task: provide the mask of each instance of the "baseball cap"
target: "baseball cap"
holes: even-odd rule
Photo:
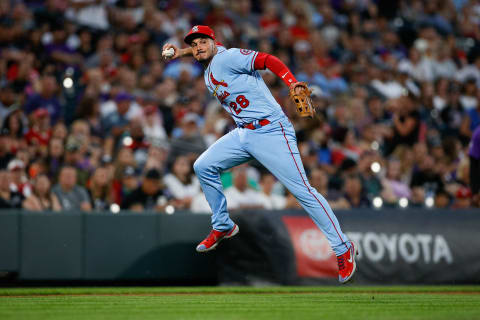
[[[456,193],[456,198],[459,199],[466,199],[471,197],[472,195],[472,193],[470,189],[462,186],[462,187],[459,188]]]
[[[115,97],[115,101],[119,102],[120,101],[125,101],[125,100],[129,101],[133,100],[133,96],[125,92],[119,92]]]
[[[210,27],[202,25],[197,25],[193,27],[192,28],[185,37],[184,39],[185,43],[190,44],[194,38],[195,38],[200,35],[203,35],[208,37],[216,41],[215,37],[214,32]]]
[[[24,169],[25,167],[24,162],[22,160],[18,159],[14,159],[9,162],[7,167],[8,171],[13,171],[17,169]]]

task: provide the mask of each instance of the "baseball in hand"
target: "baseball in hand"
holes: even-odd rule
[[[175,53],[175,52],[174,48],[168,48],[170,49],[163,50],[162,55],[164,57],[168,58],[172,57]]]

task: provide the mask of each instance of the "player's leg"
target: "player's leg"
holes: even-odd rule
[[[299,152],[297,146],[295,132],[292,125],[287,121],[283,121],[252,131],[249,137],[249,152],[273,174],[278,178],[283,185],[294,195],[316,224],[326,236],[334,252],[339,256],[345,253],[351,245],[347,237],[342,231],[338,221],[331,208],[325,198],[317,192],[315,188],[311,187],[307,179]]]
[[[339,223],[331,208],[325,198],[318,193],[316,189],[312,188],[308,182],[297,146],[295,132],[293,127],[288,120],[285,120],[253,131],[249,136],[249,140],[248,151],[280,180],[298,200],[316,224],[326,236],[337,257],[339,272],[338,278],[341,283],[345,283],[351,280],[356,270],[356,263],[355,261],[356,249],[354,245],[341,230]]]
[[[224,195],[220,175],[221,172],[228,169],[245,162],[251,159],[250,154],[245,151],[240,140],[239,129],[230,132],[218,140],[205,151],[195,162],[193,166],[196,174],[200,182],[203,191],[213,213],[211,218],[213,229],[221,232],[231,230],[235,223],[231,220],[227,211],[226,199]]]

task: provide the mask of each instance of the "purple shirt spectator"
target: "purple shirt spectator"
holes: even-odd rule
[[[470,143],[469,152],[469,156],[473,157],[480,160],[480,127],[479,125],[473,133],[472,138]]]
[[[52,123],[53,124],[57,122],[62,116],[62,107],[58,99],[54,96],[48,98],[44,97],[39,94],[35,94],[30,96],[27,101],[25,105],[24,110],[27,114],[29,114],[36,110],[40,108],[44,108],[48,110]]]

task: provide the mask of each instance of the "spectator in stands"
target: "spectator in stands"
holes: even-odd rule
[[[131,102],[133,98],[132,96],[125,92],[119,92],[115,97],[115,103],[114,107],[115,109],[107,113],[103,116],[101,125],[105,132],[107,136],[113,138],[115,142],[128,128],[129,120],[127,114],[130,109]]]
[[[94,210],[99,211],[104,210],[108,210],[110,206],[110,196],[111,194],[110,189],[111,183],[108,171],[105,167],[98,167],[94,172],[89,182],[88,190],[89,192],[92,208]]]
[[[116,179],[113,180],[111,189],[112,197],[114,203],[121,204],[132,192],[138,188],[139,183],[136,171],[133,166],[127,166],[121,174],[118,180]]]
[[[12,191],[10,187],[10,172],[5,170],[0,170],[0,209],[22,208],[22,201],[24,200],[24,196],[20,192],[16,191]]]
[[[91,144],[91,141],[90,128],[87,122],[79,119],[80,120],[75,120],[71,125],[71,134],[70,136],[75,138],[75,140],[79,142],[80,148],[83,152],[89,151],[88,150]]]
[[[421,186],[413,186],[411,189],[411,198],[409,204],[412,207],[421,208],[425,206],[426,195],[425,194],[425,189]]]
[[[361,180],[358,175],[350,174],[345,177],[343,189],[344,195],[350,206],[350,208],[366,208],[370,207],[370,201],[365,196],[361,182]]]
[[[325,171],[320,169],[315,169],[310,173],[310,177],[309,179],[311,186],[315,188],[322,196],[326,198],[333,210],[334,209],[347,209],[351,207],[347,200],[343,197],[341,193],[336,190],[328,188],[329,182],[328,177]]]
[[[100,118],[100,108],[98,100],[93,97],[89,96],[85,96],[79,103],[77,110],[77,114],[78,118],[86,121],[89,127],[91,133],[96,143],[101,143],[105,135]]]
[[[426,189],[427,192],[434,192],[444,189],[444,184],[441,177],[434,171],[434,161],[432,156],[428,155],[424,157],[422,162],[418,164],[418,169],[413,173],[411,182],[410,187],[420,186]]]
[[[60,203],[56,195],[50,189],[51,185],[50,181],[47,175],[43,174],[39,174],[34,178],[32,194],[26,198],[23,202],[22,207],[27,210],[34,211],[60,211],[61,207]]]
[[[147,105],[144,109],[144,115],[142,118],[142,126],[144,130],[147,141],[151,144],[156,143],[167,140],[167,134],[163,126],[163,121],[158,109],[155,105]]]
[[[225,190],[225,195],[227,203],[227,208],[231,210],[248,209],[254,209],[265,208],[265,205],[262,201],[261,193],[249,187],[247,177],[247,167],[244,165],[233,168],[233,185]]]
[[[52,134],[52,130],[50,124],[50,117],[47,109],[43,108],[39,108],[32,113],[31,120],[32,125],[25,135],[25,139],[28,145],[33,146],[33,153],[38,154],[45,156],[48,152],[48,145]]]
[[[475,130],[472,136],[472,140],[470,145],[468,154],[470,159],[470,164],[469,168],[470,172],[469,177],[471,191],[473,195],[473,203],[476,207],[480,207],[480,125]]]
[[[59,100],[57,96],[58,89],[58,85],[54,75],[47,74],[42,77],[41,82],[41,88],[39,92],[34,94],[29,97],[24,107],[24,109],[27,114],[31,114],[33,112],[37,109],[44,108],[48,111],[51,119],[51,123],[55,123],[63,117],[62,113],[63,107]]]
[[[401,180],[401,162],[397,159],[391,158],[388,163],[385,176],[382,180],[383,189],[382,196],[385,202],[392,204],[397,203],[400,198],[411,198],[411,191],[408,185]]]
[[[360,156],[358,163],[358,170],[360,177],[362,181],[362,185],[368,198],[372,198],[379,195],[382,192],[383,188],[382,184],[380,180],[377,176],[378,172],[374,172],[372,169],[372,164],[377,163],[381,168],[381,157],[375,152],[371,150],[364,151]]]
[[[179,137],[172,139],[170,152],[169,159],[168,163],[172,163],[175,158],[181,155],[187,155],[191,160],[195,160],[206,148],[206,144],[203,137],[199,132],[197,122],[199,121],[199,117],[193,113],[187,113],[181,120],[181,133]]]
[[[340,1],[267,1],[260,4],[250,1],[177,1],[163,9],[159,1],[77,0],[48,0],[43,7],[40,0],[1,1],[0,44],[2,48],[0,56],[0,168],[5,169],[13,158],[23,161],[22,184],[35,174],[46,171],[52,182],[65,162],[78,168],[78,185],[91,181],[97,167],[114,171],[113,199],[118,205],[138,182],[135,175],[122,175],[130,165],[135,173],[154,168],[163,173],[180,156],[186,156],[191,163],[202,151],[235,126],[215,97],[206,91],[201,70],[190,58],[167,64],[161,58],[161,46],[165,41],[182,46],[184,33],[195,24],[209,24],[215,29],[217,39],[227,47],[248,48],[276,55],[311,86],[316,95],[317,117],[312,120],[300,119],[292,108],[285,110],[296,129],[301,154],[307,174],[318,177],[319,185],[331,197],[331,189],[341,190],[343,177],[359,173],[368,200],[380,193],[379,174],[369,170],[373,160],[384,166],[396,158],[401,161],[400,176],[395,179],[412,187],[411,205],[421,206],[437,192],[443,197],[455,197],[458,184],[470,185],[472,193],[472,205],[480,206],[478,161],[480,156],[466,146],[477,146],[475,131],[479,122],[480,98],[480,57],[477,46],[469,46],[470,39],[476,39],[475,3],[423,1],[423,5],[386,6],[386,1],[361,1],[353,5]],[[284,88],[269,72],[261,73],[277,101],[283,106],[291,104]],[[209,212],[201,195],[193,199],[190,207],[196,207],[194,199],[201,199],[197,207]],[[388,21],[408,21],[403,27],[385,26]],[[287,192],[287,207],[296,207],[297,201]],[[329,188],[323,186],[325,180],[318,168],[326,171]],[[45,110],[50,118],[50,129]]]
[[[51,178],[55,177],[63,164],[64,152],[64,147],[62,139],[58,138],[53,138],[49,140],[48,156],[46,157],[48,166],[48,176]]]
[[[391,139],[387,143],[388,148],[387,155],[394,151],[397,146],[402,145],[412,146],[419,141],[420,127],[421,126],[420,119],[420,115],[413,101],[408,97],[401,97],[391,101],[390,106],[390,111],[393,112],[393,133]]]
[[[11,113],[10,108],[16,106],[14,105],[18,98],[18,96],[16,93],[13,85],[8,83],[4,83],[4,84],[0,86],[0,120],[3,125],[4,120],[9,113]]]
[[[472,205],[472,194],[471,190],[467,187],[462,186],[457,190],[455,199],[452,205],[452,208],[457,209],[463,209],[470,208]]]
[[[192,170],[192,165],[187,156],[178,156],[175,160],[170,171],[163,179],[167,191],[172,195],[175,200],[175,207],[182,208],[189,208],[191,204],[193,197],[197,195],[201,191],[199,182]]]
[[[10,173],[10,187],[13,192],[19,192],[22,196],[27,197],[31,194],[32,188],[25,171],[25,165],[23,161],[17,158],[10,161],[7,168]]]
[[[53,186],[52,190],[58,198],[59,201],[63,210],[74,210],[91,211],[92,209],[91,202],[87,191],[84,187],[77,185],[77,172],[75,168],[71,166],[63,166],[60,170],[58,182],[57,184]]]
[[[436,192],[435,191],[434,204],[435,208],[448,208],[451,206],[452,200],[452,196],[445,190],[443,189]]]
[[[7,142],[11,153],[15,154],[18,150],[26,148],[26,143],[23,137],[25,132],[24,133],[24,128],[22,116],[22,111],[16,106],[10,107],[10,109],[8,114],[3,121],[2,130],[2,134],[6,135],[8,138]]]
[[[64,122],[58,122],[53,126],[52,131],[52,138],[58,138],[62,140],[62,144],[65,141],[68,135],[68,130]]]
[[[82,186],[85,186],[89,176],[93,169],[89,160],[86,154],[86,149],[82,147],[82,142],[74,136],[70,135],[67,139],[65,146],[65,152],[63,160],[63,164],[76,168],[77,172],[77,183]]]
[[[134,157],[136,161],[139,166],[143,166],[148,155],[148,150],[150,146],[150,142],[146,140],[146,139],[142,125],[139,118],[138,120],[137,118],[130,121],[128,128],[128,135],[124,136],[122,143],[133,151]]]
[[[280,194],[274,193],[274,186],[277,181],[273,175],[267,172],[266,172],[261,175],[260,182],[261,191],[260,195],[263,206],[265,209],[274,210],[278,210],[286,208],[286,197]]]
[[[70,19],[80,25],[95,29],[102,30],[106,30],[109,28],[108,11],[107,2],[103,1],[79,0],[71,1],[70,7],[66,13],[66,17]]]
[[[8,163],[14,158],[14,154],[11,151],[9,143],[9,136],[4,133],[0,132],[0,169],[4,169],[7,168]]]
[[[159,171],[155,169],[149,169],[143,178],[141,185],[127,196],[123,201],[121,207],[123,209],[135,211],[139,212],[145,210],[163,211],[168,203],[162,188],[161,175]]]
[[[190,210],[194,213],[206,214],[210,214],[213,212],[212,211],[209,205],[203,192],[202,192],[193,197],[190,207]]]

